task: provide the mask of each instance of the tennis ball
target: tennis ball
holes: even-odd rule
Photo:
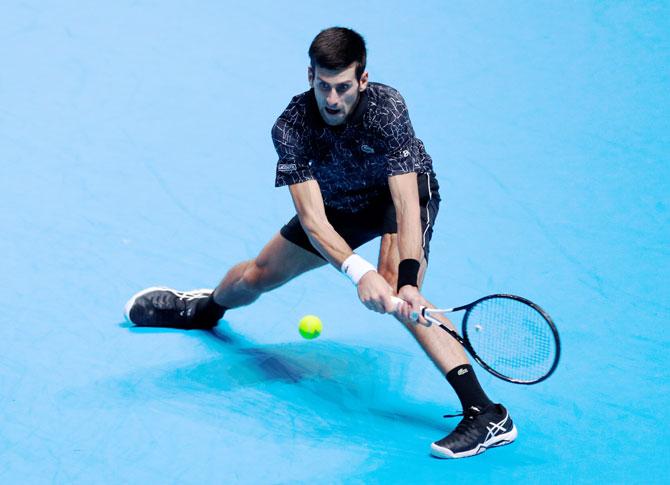
[[[299,331],[302,336],[306,339],[313,339],[319,336],[322,331],[322,322],[317,316],[313,315],[306,315],[300,320],[299,325]]]

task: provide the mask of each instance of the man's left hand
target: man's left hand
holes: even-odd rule
[[[399,289],[398,296],[401,299],[406,303],[401,305],[396,313],[404,319],[415,322],[411,317],[412,312],[420,313],[422,307],[429,306],[429,302],[421,295],[417,287],[410,285],[406,285]],[[418,321],[425,324],[426,322],[421,316]]]

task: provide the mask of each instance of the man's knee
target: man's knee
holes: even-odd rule
[[[397,267],[389,264],[384,264],[383,262],[379,264],[378,272],[389,284],[395,290],[397,283]]]
[[[388,233],[382,236],[380,247],[380,251],[378,263],[378,273],[395,289],[397,282],[397,266],[398,262],[397,235]]]
[[[267,291],[281,284],[282,278],[281,276],[271,269],[270,265],[261,263],[257,258],[249,261],[244,271],[241,283],[244,288],[248,291],[260,293]]]

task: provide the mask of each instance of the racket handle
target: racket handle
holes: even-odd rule
[[[399,307],[405,301],[397,297],[393,296],[392,300],[395,305],[395,310],[397,311]],[[415,311],[411,311],[413,312],[410,315],[411,319],[417,322],[419,321],[420,313]],[[421,307],[422,312],[425,307]]]

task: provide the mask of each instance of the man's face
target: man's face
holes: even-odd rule
[[[308,77],[310,84],[313,88],[318,108],[323,119],[328,125],[335,126],[343,124],[356,106],[361,92],[367,88],[368,78],[368,72],[363,73],[359,82],[356,78],[356,63],[353,63],[345,69],[339,71],[326,69],[317,65],[314,69],[308,67]]]

